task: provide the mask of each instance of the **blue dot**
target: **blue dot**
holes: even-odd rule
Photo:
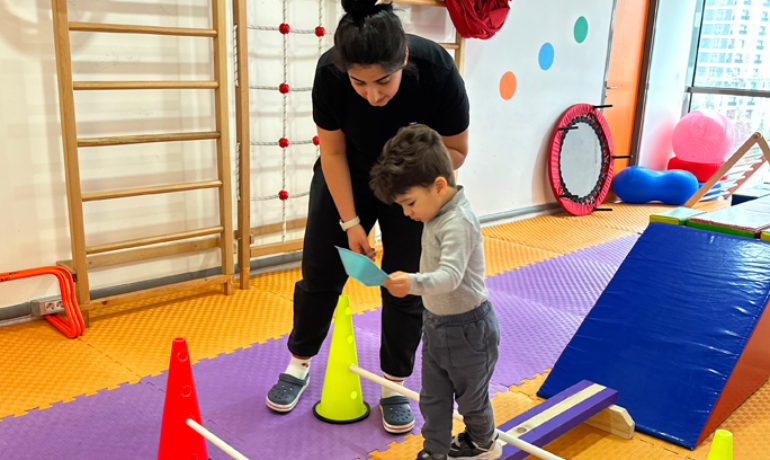
[[[540,49],[538,58],[540,67],[544,70],[548,70],[552,66],[554,59],[554,50],[553,46],[549,43],[545,43]]]

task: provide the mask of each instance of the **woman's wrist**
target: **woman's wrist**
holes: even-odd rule
[[[358,225],[360,225],[360,220],[358,216],[356,215],[355,217],[347,221],[341,220],[340,221],[341,228],[346,232],[352,228]]]

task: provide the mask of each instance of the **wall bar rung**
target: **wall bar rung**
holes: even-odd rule
[[[106,252],[139,247],[167,242],[218,234],[223,233],[223,226],[216,226],[207,228],[195,230],[171,233],[153,237],[149,237],[86,247],[86,254],[97,254]]]
[[[85,202],[106,200],[139,196],[162,194],[221,187],[223,182],[217,180],[199,182],[137,188],[113,190],[109,191],[86,193],[82,193],[82,201]]]
[[[194,132],[192,133],[171,133],[159,134],[139,135],[119,136],[96,138],[78,138],[78,147],[93,147],[123,145],[146,143],[163,142],[186,141],[220,139],[220,133],[216,132]]]
[[[69,31],[91,32],[112,33],[137,34],[164,35],[173,36],[187,36],[208,37],[212,38],[217,36],[217,31],[214,29],[192,28],[165,27],[115,24],[89,23],[87,22],[69,22]]]
[[[214,81],[75,81],[73,84],[73,90],[129,90],[168,89],[215,89],[219,87],[218,82]]]

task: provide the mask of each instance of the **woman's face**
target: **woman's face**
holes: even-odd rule
[[[387,71],[380,65],[373,65],[369,66],[353,66],[348,71],[349,78],[352,85],[356,92],[373,106],[378,107],[384,107],[398,93],[402,79],[403,71],[403,67],[394,71]]]

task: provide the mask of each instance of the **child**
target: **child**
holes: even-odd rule
[[[420,269],[419,274],[393,273],[383,286],[394,296],[421,295],[426,309],[423,315],[422,385],[420,407],[425,423],[422,429],[424,448],[418,455],[418,460],[465,459],[499,459],[502,454],[502,446],[498,443],[488,391],[488,385],[498,358],[499,330],[497,318],[488,300],[484,280],[484,257],[479,223],[473,212],[461,186],[457,186],[448,153],[438,133],[423,125],[412,125],[401,129],[385,146],[382,154],[372,171],[370,185],[380,200],[401,205],[406,216],[424,223]],[[453,399],[456,395],[459,411],[465,418],[466,431],[451,438]]]

